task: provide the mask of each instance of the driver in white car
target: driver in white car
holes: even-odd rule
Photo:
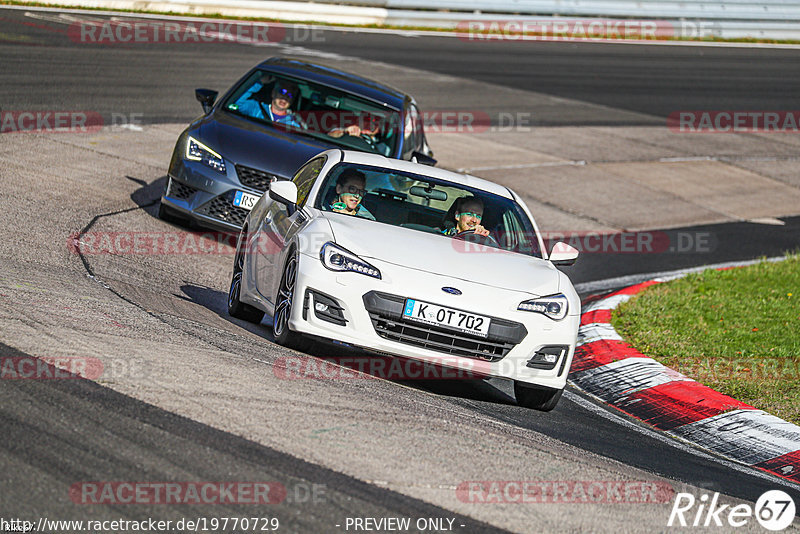
[[[360,202],[366,194],[366,176],[361,172],[351,168],[344,170],[338,178],[336,184],[335,192],[336,196],[331,204],[331,209],[336,212],[351,215],[355,215],[372,220],[376,219]]]
[[[476,235],[488,236],[491,232],[480,224],[482,219],[484,208],[483,203],[478,197],[463,197],[456,199],[454,207],[456,226],[448,229],[444,231],[444,235],[454,236],[467,231],[473,231]]]

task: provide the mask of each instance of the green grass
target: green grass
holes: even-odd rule
[[[721,271],[709,270],[667,283],[652,286],[617,308],[612,315],[612,324],[624,339],[641,352],[680,372],[721,392],[794,423],[800,425],[800,256],[794,254],[779,262],[762,262],[752,266]]]

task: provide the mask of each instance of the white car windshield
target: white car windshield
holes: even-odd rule
[[[340,163],[327,174],[316,198],[315,207],[339,216],[353,216],[423,232],[475,242],[509,251],[541,258],[538,238],[533,226],[523,209],[513,200],[481,190],[424,176],[385,168],[346,163]],[[488,236],[478,236],[479,231],[488,232]]]

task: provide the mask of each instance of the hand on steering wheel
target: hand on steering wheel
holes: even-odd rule
[[[492,236],[476,233],[474,229],[470,229],[456,233],[453,238],[495,247],[499,247],[499,244]]]
[[[344,129],[344,133],[345,133],[350,136],[360,136],[362,131],[360,127],[355,124],[353,124],[348,126]]]

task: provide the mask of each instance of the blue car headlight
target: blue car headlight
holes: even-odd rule
[[[330,270],[343,272],[346,271],[351,271],[363,274],[374,278],[381,279],[381,274],[378,269],[360,258],[356,255],[339,246],[332,242],[327,242],[322,247],[320,253],[320,257],[324,266]]]
[[[199,161],[209,167],[223,174],[227,171],[223,157],[202,143],[192,137],[188,137],[186,148],[186,159],[195,161]]]
[[[518,305],[518,310],[531,312],[540,313],[554,320],[561,320],[567,315],[568,309],[568,300],[566,296],[561,294],[524,301]]]

